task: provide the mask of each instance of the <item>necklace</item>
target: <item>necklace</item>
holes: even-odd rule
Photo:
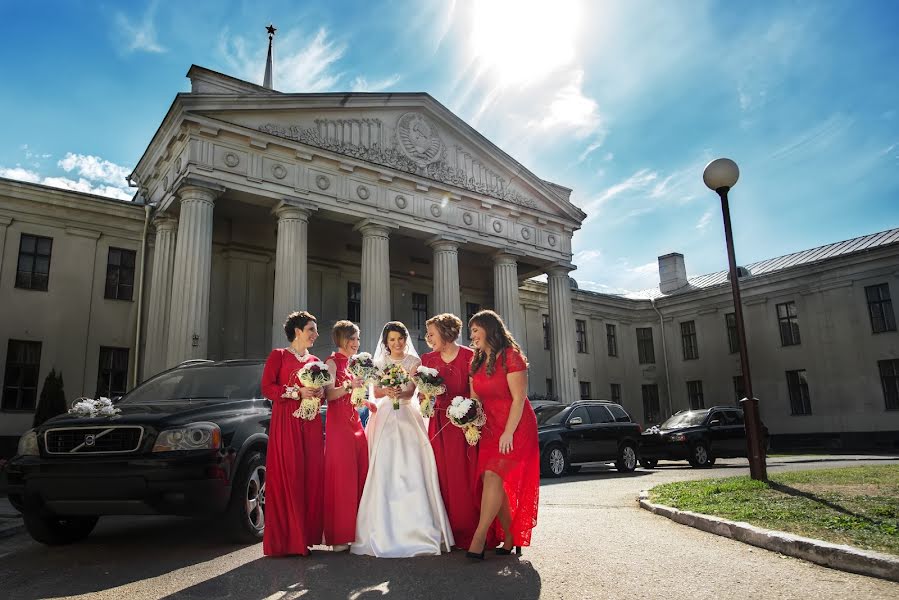
[[[288,346],[287,349],[299,362],[304,362],[309,355],[308,350],[302,354],[296,351],[292,346]]]

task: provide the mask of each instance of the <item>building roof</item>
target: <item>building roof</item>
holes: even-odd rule
[[[749,264],[744,267],[748,271],[750,277],[774,273],[796,267],[814,264],[840,257],[863,252],[881,247],[899,243],[899,227],[888,230],[863,236]],[[684,294],[693,291],[710,288],[728,283],[728,270],[688,278],[688,284],[668,294],[662,293],[658,287],[622,295],[626,298],[647,300]]]

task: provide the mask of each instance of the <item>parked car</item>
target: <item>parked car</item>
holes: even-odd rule
[[[619,472],[632,472],[638,463],[638,451],[641,428],[620,405],[602,401],[579,401],[569,405],[554,403],[535,407],[541,456],[541,474],[550,477],[560,477],[564,474],[578,472],[582,463],[597,462],[614,462]]]
[[[691,466],[698,468],[712,466],[717,458],[744,457],[748,455],[743,414],[741,409],[730,406],[717,406],[706,409],[683,411],[677,413],[660,425],[648,429],[641,435],[640,464],[646,468],[655,468],[660,460],[688,461]],[[763,446],[767,445],[767,428],[763,426]]]
[[[220,515],[233,540],[246,543],[257,543],[263,535],[267,444],[272,405],[260,395],[262,360],[236,360],[219,362],[195,361],[154,376],[114,403],[121,413],[111,418],[60,415],[25,433],[20,440],[17,454],[8,464],[9,501],[23,513],[25,528],[34,539],[47,545],[70,543],[90,535],[100,516],[152,514],[191,515]]]

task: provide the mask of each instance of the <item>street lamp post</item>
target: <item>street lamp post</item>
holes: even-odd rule
[[[739,284],[728,201],[728,192],[736,183],[739,177],[739,169],[735,162],[726,158],[719,158],[709,163],[704,169],[703,178],[705,184],[719,195],[721,202],[729,264],[737,334],[739,346],[742,375],[746,397],[741,400],[744,416],[751,478],[757,480],[767,480],[766,462],[762,442],[761,423],[759,413],[758,401],[753,395]]]

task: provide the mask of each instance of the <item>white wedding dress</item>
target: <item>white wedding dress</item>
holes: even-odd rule
[[[438,555],[443,551],[450,551],[454,541],[440,491],[435,458],[418,405],[417,398],[415,394],[411,399],[402,399],[399,410],[393,410],[391,397],[377,399],[378,411],[371,415],[366,429],[369,451],[369,469],[357,515],[356,536],[351,548],[353,554],[390,558]],[[375,364],[381,366],[384,361],[401,362],[408,373],[414,373],[420,361],[407,336],[407,353],[402,361],[394,361],[387,356],[375,356]]]

